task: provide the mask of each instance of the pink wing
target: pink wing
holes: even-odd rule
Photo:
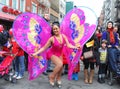
[[[76,44],[80,44],[83,47],[84,44],[88,41],[95,31],[96,25],[96,23],[89,24],[89,22],[86,22],[87,18],[90,18],[88,17],[87,17],[85,11],[83,9],[77,8],[75,8],[73,9],[67,13],[63,20],[61,24],[61,32],[66,35],[70,43],[74,45]],[[70,68],[69,70],[68,79],[71,80],[72,76],[71,78],[74,69],[79,60],[82,53],[82,50],[77,50],[73,49],[72,51],[73,52],[69,51],[70,52],[72,53],[68,53],[66,55],[66,52],[63,53],[69,58],[66,58],[70,60],[68,60]]]
[[[15,39],[21,48],[29,54],[33,53],[39,50],[47,41],[51,35],[51,28],[49,24],[41,17],[36,14],[30,13],[24,13],[20,15],[19,15],[14,22],[13,27],[13,34]],[[30,80],[34,79],[44,71],[46,67],[47,62],[46,59],[46,52],[43,53],[33,58],[29,57],[29,78]]]

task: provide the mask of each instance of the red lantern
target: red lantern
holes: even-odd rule
[[[19,15],[19,11],[17,10],[15,10],[14,13],[15,15]]]
[[[18,15],[22,13],[22,12],[17,11],[19,10],[15,10],[12,8],[10,8],[6,6],[3,6],[2,9],[2,11],[10,14]]]
[[[14,10],[11,8],[9,8],[9,12],[10,14],[14,14]]]
[[[8,12],[8,7],[6,6],[5,5],[2,9],[3,12]]]

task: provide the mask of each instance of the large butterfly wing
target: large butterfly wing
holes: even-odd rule
[[[85,11],[86,7],[85,6],[85,10],[82,6],[83,9],[77,8],[75,8],[69,11],[64,18],[61,24],[61,32],[66,35],[70,43],[74,45],[76,44],[80,44],[83,47],[84,44],[88,41],[95,31],[96,25],[96,23],[92,23],[88,21],[87,23],[87,19],[90,18],[92,18],[87,16]],[[66,58],[70,60],[68,60],[70,67],[68,77],[70,79],[71,79],[72,73],[75,67],[78,62],[78,60],[82,53],[82,49],[80,50],[73,49],[72,51],[68,51],[72,53],[67,53],[67,55],[65,51],[64,54],[69,58]],[[96,21],[96,19],[93,20]],[[88,8],[87,9],[88,11]],[[71,55],[68,55],[69,54]]]
[[[13,34],[15,39],[19,45],[23,50],[29,54],[33,53],[37,51],[42,47],[44,46],[44,45],[47,41],[51,35],[51,28],[49,24],[41,17],[36,14],[30,13],[24,13],[20,15],[16,18],[16,19],[13,24]],[[30,56],[29,59],[29,70],[28,68],[29,72],[29,79],[34,79],[41,73],[45,70],[47,62],[46,64],[46,61],[45,52],[41,54],[36,56],[36,57],[31,58]]]

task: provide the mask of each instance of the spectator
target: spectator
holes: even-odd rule
[[[106,67],[107,63],[107,41],[106,40],[102,40],[101,45],[101,47],[99,49],[100,56],[99,57],[99,64],[98,77],[98,82],[101,83],[105,83],[105,72],[106,74],[105,70],[107,66]]]
[[[10,35],[11,37],[10,42],[12,45],[12,53],[16,56],[15,59],[15,75],[13,77],[17,78],[15,79],[19,79],[23,78],[25,69],[24,56],[24,52],[18,45],[13,37],[12,30],[13,29],[9,30]]]
[[[85,44],[83,48],[83,52],[81,58],[82,61],[83,59],[84,67],[84,81],[87,85],[88,83],[91,84],[93,83],[94,71],[94,65],[96,62],[96,55],[93,54],[97,51],[95,50],[99,50],[97,49],[99,48],[97,44],[98,42],[97,43],[97,38],[94,34],[89,41]],[[91,57],[87,58],[83,55],[85,54],[83,53],[88,52],[91,51],[93,52],[91,53],[93,55]],[[88,74],[88,69],[90,66],[90,77]],[[89,55],[90,55],[90,54],[86,54]]]
[[[114,32],[118,34],[117,35],[119,42],[119,46],[120,44],[120,36],[118,32],[118,26],[116,24],[114,27]]]
[[[118,37],[116,32],[114,32],[113,23],[112,21],[109,21],[107,24],[106,32],[105,30],[102,35],[102,40],[107,40],[108,56],[108,61],[109,65],[111,65],[110,69],[111,67],[111,70],[114,70],[114,72],[117,72],[117,70],[116,66],[113,66],[116,65],[116,53],[118,48],[119,42],[118,41]],[[113,63],[114,63],[115,64],[113,64]]]
[[[97,28],[95,33],[99,41],[99,43],[100,43],[102,35],[100,28],[99,26],[98,28]]]

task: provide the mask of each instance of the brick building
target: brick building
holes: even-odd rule
[[[6,30],[7,28],[7,30],[10,29],[12,26],[13,22],[18,15],[25,12],[29,12],[36,13],[40,15],[45,14],[43,13],[47,13],[49,14],[50,3],[49,0],[0,0],[0,24],[3,24]]]

